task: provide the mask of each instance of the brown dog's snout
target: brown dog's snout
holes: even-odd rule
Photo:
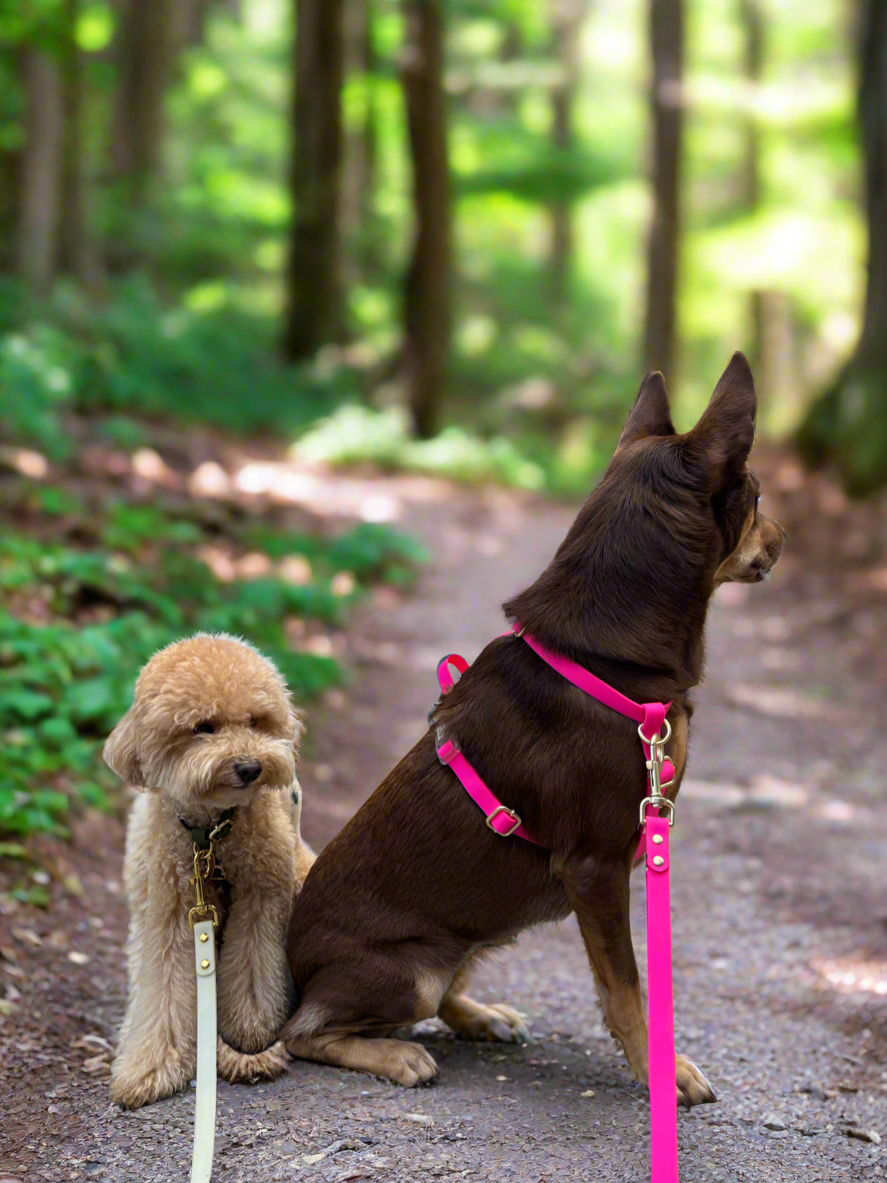
[[[253,783],[260,775],[262,771],[262,765],[260,760],[254,758],[235,762],[233,768],[236,775],[244,786]]]

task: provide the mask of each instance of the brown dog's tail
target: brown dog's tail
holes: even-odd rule
[[[290,1039],[314,1035],[320,1032],[326,1025],[331,1017],[329,1008],[318,1002],[310,1002],[297,1004],[297,1008],[291,1018],[285,1024],[280,1034],[280,1038],[285,1042]]]

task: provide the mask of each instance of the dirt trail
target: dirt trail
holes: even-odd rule
[[[878,821],[883,792],[877,720],[857,708],[875,692],[877,629],[868,638],[829,609],[832,584],[804,577],[796,560],[785,559],[785,578],[756,589],[724,589],[712,614],[707,683],[698,693],[690,768],[680,801],[674,843],[675,970],[678,1043],[711,1077],[720,1103],[679,1115],[682,1179],[689,1183],[716,1181],[854,1181],[887,1174],[879,1133],[887,1140],[887,906],[882,902],[887,839]],[[441,1065],[439,1081],[428,1090],[406,1091],[365,1076],[297,1062],[280,1082],[250,1087],[220,1085],[217,1181],[413,1180],[431,1176],[491,1181],[647,1180],[647,1093],[635,1083],[603,1027],[578,930],[572,921],[533,932],[481,971],[474,991],[487,1001],[505,1000],[527,1014],[536,1040],[528,1049],[456,1042],[436,1020],[420,1029]],[[434,664],[447,649],[472,657],[502,625],[497,605],[542,568],[570,522],[571,510],[501,492],[478,494],[405,480],[354,483],[355,496],[386,497],[433,549],[434,561],[413,594],[378,593],[349,636],[353,684],[312,711],[303,777],[306,834],[318,847],[330,837],[422,731],[435,693]],[[36,935],[40,947],[20,932],[37,924],[29,914],[8,918],[17,931],[6,951],[28,1018],[0,1030],[9,1085],[0,1139],[0,1168],[30,1180],[93,1179],[163,1183],[188,1177],[193,1093],[126,1115],[108,1104],[100,1043],[110,1039],[124,1000],[124,909],[119,890],[119,830],[80,837],[109,849],[84,876],[91,919],[71,905],[72,932],[57,912]],[[643,959],[643,884],[635,878],[635,939]],[[67,960],[70,952],[91,958],[85,968]]]

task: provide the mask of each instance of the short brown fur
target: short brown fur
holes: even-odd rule
[[[647,1032],[629,923],[629,881],[646,778],[636,725],[573,687],[517,638],[492,640],[437,709],[434,724],[316,861],[293,912],[288,957],[301,1004],[282,1034],[292,1054],[378,1073],[408,1085],[426,1081],[437,1072],[433,1059],[420,1045],[379,1038],[437,1011],[458,1033],[475,1038],[525,1038],[525,1029],[514,1010],[480,1006],[463,993],[470,962],[485,949],[510,941],[527,927],[576,913],[609,1026],[641,1082],[647,1079]],[[752,374],[743,355],[736,354],[716,387],[709,407],[693,431],[679,436],[672,425],[664,379],[657,373],[646,376],[612,461],[546,570],[503,608],[546,646],[572,658],[636,701],[669,701],[677,794],[686,761],[691,689],[702,677],[705,616],[715,588],[726,580],[756,582],[767,577],[784,544],[783,528],[757,510],[758,480],[746,463],[753,442],[757,401]],[[541,845],[494,836],[450,769],[441,766],[435,748],[452,737],[500,800],[515,810]],[[693,1063],[677,1057],[678,1100],[687,1105],[715,1099],[711,1087]]]

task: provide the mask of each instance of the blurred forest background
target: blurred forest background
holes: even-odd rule
[[[103,806],[109,783],[96,761],[96,744],[125,707],[137,666],[160,644],[196,626],[246,633],[279,660],[298,694],[315,692],[342,676],[326,633],[370,583],[407,581],[422,550],[379,519],[342,533],[245,497],[269,492],[260,464],[235,487],[219,456],[234,443],[284,450],[303,467],[373,464],[579,496],[602,470],[644,370],[665,371],[681,427],[691,425],[733,349],[744,348],[755,366],[761,398],[760,434],[797,440],[809,461],[833,463],[851,494],[865,494],[887,482],[887,6],[880,0],[284,0],[25,0],[0,4],[0,590],[0,721],[8,766],[0,780],[0,828],[14,835],[62,828],[73,797]]]

